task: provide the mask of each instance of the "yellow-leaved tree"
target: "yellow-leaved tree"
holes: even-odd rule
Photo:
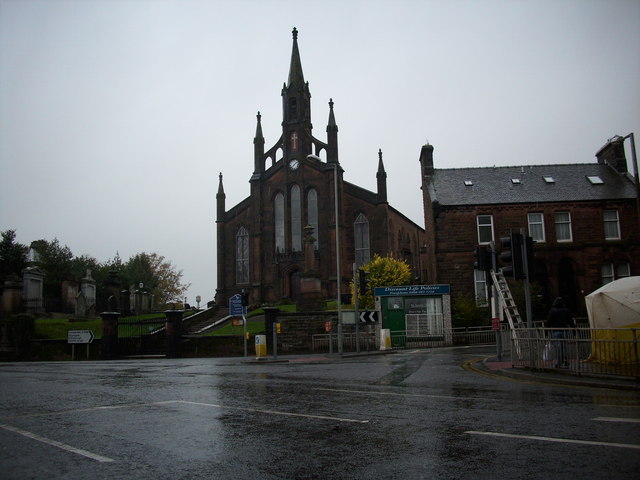
[[[382,257],[376,254],[370,262],[359,268],[367,272],[368,288],[364,295],[354,291],[354,285],[352,280],[350,287],[352,295],[358,294],[359,306],[360,310],[371,310],[375,309],[374,288],[379,287],[407,285],[411,284],[412,279],[411,268],[405,261],[397,259],[391,256]]]

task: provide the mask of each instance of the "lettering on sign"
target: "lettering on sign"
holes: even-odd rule
[[[68,330],[68,344],[88,344],[92,342],[94,338],[94,333],[90,330]]]

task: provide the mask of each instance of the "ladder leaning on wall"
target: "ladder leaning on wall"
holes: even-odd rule
[[[490,272],[500,301],[501,306],[509,323],[511,335],[518,357],[522,357],[520,346],[518,340],[518,330],[526,328],[526,324],[523,321],[512,295],[505,277],[502,272],[502,270],[494,271],[493,268]]]

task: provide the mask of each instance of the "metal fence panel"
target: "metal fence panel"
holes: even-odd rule
[[[525,367],[535,369],[560,369],[579,374],[598,374],[640,377],[640,361],[638,340],[640,335],[639,329],[593,329],[589,328],[567,329],[555,329],[537,328],[535,329],[519,329],[517,337],[511,339],[511,352],[512,364],[517,367]]]

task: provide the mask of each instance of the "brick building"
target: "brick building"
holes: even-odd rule
[[[640,274],[640,231],[636,188],[627,167],[622,137],[614,137],[596,154],[597,162],[590,163],[478,168],[434,169],[433,148],[430,144],[422,147],[420,158],[425,219],[426,245],[425,277],[427,283],[451,283],[452,298],[458,295],[475,296],[479,304],[484,303],[487,293],[483,274],[474,270],[475,247],[493,241],[499,246],[499,239],[521,229],[535,240],[533,281],[538,284],[547,303],[557,296],[563,296],[576,314],[585,315],[584,296],[607,282],[620,277]]]
[[[294,28],[289,76],[281,91],[283,109],[282,136],[266,151],[259,112],[254,141],[254,157],[249,196],[231,208],[226,207],[222,173],[220,174],[217,198],[217,283],[216,302],[225,304],[229,297],[244,290],[248,292],[251,304],[274,303],[285,297],[295,302],[300,293],[300,278],[305,273],[304,242],[303,231],[307,225],[313,226],[313,274],[319,278],[324,298],[336,298],[338,277],[340,293],[347,294],[353,263],[364,264],[376,254],[384,255],[391,254],[406,261],[419,276],[420,269],[420,248],[424,243],[424,229],[388,204],[386,174],[380,150],[372,159],[370,173],[377,178],[377,192],[372,192],[343,180],[344,170],[339,160],[338,131],[331,99],[329,105],[326,143],[312,136],[310,91],[308,82],[304,80],[297,39],[297,32]],[[338,223],[341,271],[336,276],[336,240],[335,193],[337,189]]]

